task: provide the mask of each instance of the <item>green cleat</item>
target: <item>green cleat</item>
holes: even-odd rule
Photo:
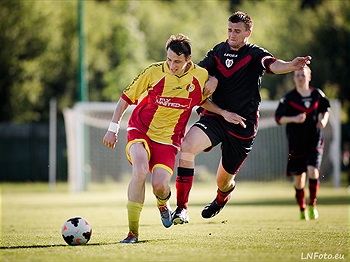
[[[308,221],[309,220],[309,216],[308,218],[306,211],[305,213],[305,210],[301,211],[300,212],[300,220],[303,220]]]
[[[316,208],[316,206],[309,206],[309,215],[310,219],[318,219],[318,212]]]

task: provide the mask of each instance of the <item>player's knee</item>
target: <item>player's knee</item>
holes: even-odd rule
[[[169,194],[169,185],[164,181],[152,181],[152,186],[154,195],[155,195],[163,199],[167,197]]]

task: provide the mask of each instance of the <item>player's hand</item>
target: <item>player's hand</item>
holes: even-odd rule
[[[306,119],[306,113],[304,113],[306,112],[302,113],[298,115],[297,114],[294,118],[294,122],[297,123],[303,123]]]
[[[222,114],[222,115],[225,119],[227,121],[234,124],[238,124],[240,125],[244,128],[246,128],[246,125],[244,121],[246,121],[247,120],[243,117],[235,113],[224,110]]]
[[[115,133],[111,131],[107,131],[103,139],[103,141],[104,145],[105,145],[110,148],[114,148],[116,144],[118,141],[118,135]]]
[[[209,79],[206,81],[203,92],[204,95],[209,97],[209,96],[213,95],[212,94],[216,89],[218,82],[217,78],[212,76],[209,76]]]
[[[301,70],[307,65],[311,63],[311,58],[312,60],[311,56],[308,56],[304,57],[298,57],[294,58],[291,62],[291,64],[294,70]]]
[[[323,114],[319,114],[318,117],[318,121],[316,125],[317,128],[325,128],[327,124],[328,121],[327,120],[323,118]]]

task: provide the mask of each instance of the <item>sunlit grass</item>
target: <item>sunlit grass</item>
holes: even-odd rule
[[[147,185],[146,201],[141,215],[139,243],[132,245],[121,245],[118,241],[127,235],[126,192],[127,184],[90,185],[88,192],[70,193],[66,184],[58,184],[53,192],[47,184],[2,184],[2,210],[1,261],[298,261],[308,254],[317,254],[344,255],[344,261],[350,261],[349,250],[349,196],[346,189],[337,189],[327,186],[321,186],[318,203],[320,218],[314,221],[300,221],[298,208],[295,203],[293,187],[287,183],[248,183],[239,182],[231,200],[219,215],[207,220],[200,217],[202,207],[215,197],[216,188],[214,184],[195,183],[190,199],[190,224],[178,225],[167,229],[162,226],[150,185]],[[61,227],[66,218],[79,215],[89,220],[93,228],[92,238],[86,246],[71,247],[66,245],[61,235]],[[170,204],[175,207],[175,191]]]

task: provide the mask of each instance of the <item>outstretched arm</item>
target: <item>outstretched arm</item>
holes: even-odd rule
[[[305,57],[297,57],[293,59],[294,60],[288,62],[278,59],[270,65],[270,71],[271,71],[276,74],[283,74],[298,70],[302,70],[307,64],[310,64],[311,58],[311,56],[307,56]]]

